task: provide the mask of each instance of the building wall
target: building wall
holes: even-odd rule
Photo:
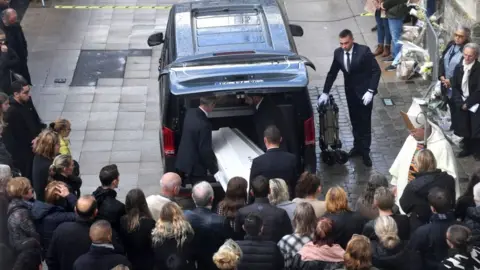
[[[480,0],[442,0],[443,4],[443,27],[445,28],[446,32],[444,37],[446,40],[450,40],[453,33],[458,26],[466,26],[472,28],[475,35],[475,29],[474,25],[476,22],[476,18],[480,18]],[[464,11],[468,9],[468,12]]]

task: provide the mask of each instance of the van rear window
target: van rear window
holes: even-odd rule
[[[246,103],[244,98],[237,98],[237,95],[224,95],[217,97],[216,108],[222,108],[237,107],[250,106]],[[191,98],[189,102],[190,108],[199,106],[200,103],[199,98]]]

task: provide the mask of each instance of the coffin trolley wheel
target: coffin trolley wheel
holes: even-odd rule
[[[321,154],[322,161],[326,164],[330,166],[333,166],[336,162],[335,156],[335,152],[329,150],[327,151],[323,151]]]
[[[335,154],[336,163],[341,164],[345,164],[348,160],[349,158],[348,153],[342,150],[337,150],[336,149]]]

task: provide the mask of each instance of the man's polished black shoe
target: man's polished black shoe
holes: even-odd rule
[[[372,167],[372,161],[369,155],[364,155],[363,158],[363,162],[366,167]]]
[[[353,148],[349,151],[348,156],[349,154],[349,158],[350,157],[360,156],[361,154],[357,149]]]

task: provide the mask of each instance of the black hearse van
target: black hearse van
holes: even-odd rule
[[[212,95],[219,97],[215,110],[209,114],[214,130],[223,127],[237,128],[245,134],[252,134],[254,109],[245,103],[244,96],[259,93],[268,95],[275,101],[283,115],[290,134],[281,134],[293,147],[291,152],[297,155],[299,167],[314,172],[316,168],[315,139],[313,112],[307,87],[308,81],[307,65],[315,69],[311,62],[297,54],[293,36],[303,36],[303,29],[298,25],[289,25],[283,5],[274,0],[206,0],[174,4],[171,9],[165,33],[155,33],[148,38],[149,47],[163,44],[159,65],[160,112],[162,113],[163,125],[160,136],[165,172],[174,171],[175,157],[182,133],[183,119],[187,109],[199,106],[199,96]]]

